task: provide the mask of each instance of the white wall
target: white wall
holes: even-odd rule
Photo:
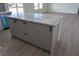
[[[79,4],[79,3],[52,3],[50,4],[49,5],[49,12],[56,12],[69,13],[77,13],[78,12]]]

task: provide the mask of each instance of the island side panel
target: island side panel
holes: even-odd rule
[[[55,48],[58,41],[58,38],[59,34],[58,36],[59,30],[59,24],[55,26],[51,26],[53,27],[52,32],[52,36],[51,47],[50,54],[51,56],[55,54]]]

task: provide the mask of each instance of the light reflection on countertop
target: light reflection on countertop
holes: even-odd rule
[[[9,18],[20,19],[21,20],[34,22],[42,24],[50,25],[51,26],[59,24],[59,21],[62,17],[58,15],[51,14],[47,14],[37,13],[24,13],[26,14],[18,15],[17,14],[8,16]]]

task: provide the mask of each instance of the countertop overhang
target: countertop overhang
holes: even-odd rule
[[[52,14],[48,14],[36,13],[25,13],[27,14],[18,15],[18,14],[7,16],[8,18],[18,20],[27,21],[37,23],[43,24],[51,26],[55,26],[59,24],[59,20],[61,19],[61,16]]]

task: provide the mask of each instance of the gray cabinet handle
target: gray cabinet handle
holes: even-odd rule
[[[27,23],[23,21],[23,24],[27,24]]]
[[[16,23],[16,19],[13,19],[13,22]]]
[[[23,34],[27,36],[29,34],[25,33]]]
[[[14,23],[16,23],[16,20],[14,20]]]
[[[50,26],[50,33],[52,30],[52,26]]]

